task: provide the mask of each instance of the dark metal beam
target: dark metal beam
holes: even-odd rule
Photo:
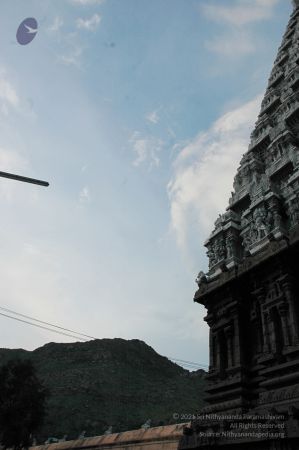
[[[0,171],[0,177],[2,177],[12,179],[19,181],[35,184],[47,187],[49,184],[48,182],[31,178],[22,176]]]

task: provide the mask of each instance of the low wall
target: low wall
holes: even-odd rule
[[[88,438],[32,447],[31,450],[58,450],[85,449],[100,450],[109,449],[118,450],[122,449],[131,450],[177,450],[179,441],[183,433],[183,428],[189,424],[185,423],[183,424],[179,424],[142,429],[135,430]]]

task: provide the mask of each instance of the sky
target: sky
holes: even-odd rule
[[[218,215],[227,207],[234,176],[242,156],[248,147],[250,134],[257,118],[263,93],[292,8],[290,0],[0,0],[0,170],[49,181],[48,188],[0,178],[0,263],[1,307],[99,338],[141,339],[165,356],[208,364],[208,328],[204,320],[205,308],[193,302],[197,272],[208,269],[204,244]],[[49,342],[70,342],[75,340],[0,315],[0,347],[34,349]],[[20,45],[15,38],[19,24],[27,17],[34,17],[38,23],[37,34],[29,45]]]

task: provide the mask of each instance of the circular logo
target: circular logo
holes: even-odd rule
[[[22,21],[18,28],[16,35],[17,42],[22,45],[26,45],[32,41],[36,35],[38,30],[38,26],[37,22],[35,18],[26,18],[26,19]]]

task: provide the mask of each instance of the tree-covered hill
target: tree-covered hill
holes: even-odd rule
[[[204,371],[190,372],[158,354],[149,346],[140,340],[102,339],[81,343],[50,343],[31,352],[20,349],[0,349],[0,365],[13,358],[30,359],[36,367],[38,375],[50,392],[47,420],[37,440],[42,441],[49,436],[75,438],[85,429],[87,436],[101,435],[111,425],[114,432],[138,428],[150,418],[152,426],[188,421],[188,417],[196,412],[203,405]]]

